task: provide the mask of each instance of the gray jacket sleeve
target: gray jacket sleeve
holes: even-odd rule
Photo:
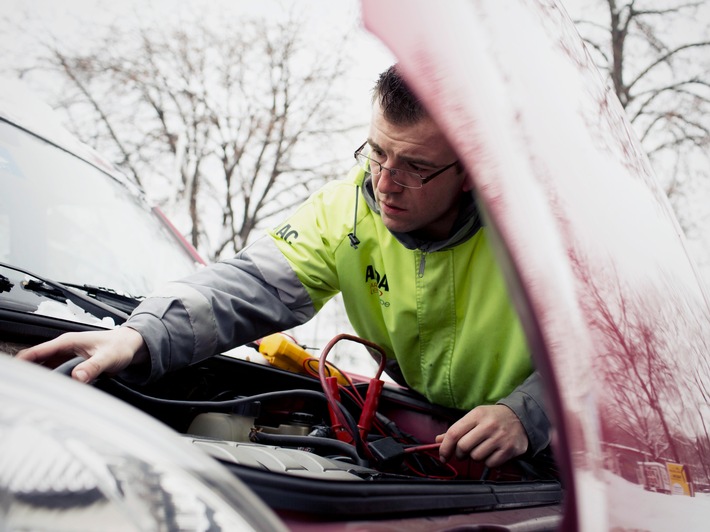
[[[124,326],[133,328],[142,335],[150,354],[150,368],[132,366],[120,375],[136,383],[153,380],[166,372],[194,363],[216,354],[275,332],[290,328],[308,321],[315,313],[310,297],[292,269],[269,237],[263,237],[231,259],[211,265],[184,279],[166,285],[139,305]]]
[[[542,379],[538,371],[535,371],[509,395],[497,402],[510,408],[517,416],[521,422],[528,436],[529,444],[528,454],[534,455],[544,449],[550,444],[552,427],[546,412],[543,396],[544,392]]]

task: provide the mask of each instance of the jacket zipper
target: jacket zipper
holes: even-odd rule
[[[426,258],[426,251],[422,251],[421,254],[419,266],[418,276],[421,278],[423,277],[424,273]]]

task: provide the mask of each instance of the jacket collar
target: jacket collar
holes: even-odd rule
[[[396,239],[409,249],[419,249],[427,252],[438,251],[448,249],[460,244],[474,236],[482,226],[481,217],[476,206],[474,194],[462,194],[458,216],[450,233],[446,239],[438,241],[432,241],[415,238],[411,233],[391,232]],[[369,208],[379,215],[380,211],[375,199],[371,177],[367,177],[362,184],[361,188],[363,196]]]

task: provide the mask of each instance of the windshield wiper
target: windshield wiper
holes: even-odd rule
[[[117,323],[122,323],[128,319],[129,314],[117,306],[110,305],[98,300],[67,285],[43,277],[18,267],[0,262],[1,267],[21,273],[31,278],[21,283],[23,288],[50,298],[63,301],[69,300],[85,311],[100,319],[107,317],[111,318]]]
[[[122,294],[113,289],[109,288],[85,284],[77,284],[65,282],[61,282],[61,285],[68,287],[75,288],[84,292],[94,299],[107,304],[129,314],[139,305],[143,298],[136,297]]]
[[[9,292],[12,288],[14,285],[10,282],[9,278],[5,277],[5,276],[0,274],[0,293],[5,292]]]

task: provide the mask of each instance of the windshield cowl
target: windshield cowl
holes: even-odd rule
[[[125,311],[98,300],[94,300],[87,294],[57,282],[43,278],[19,268],[9,265],[0,263],[0,309],[34,314],[108,328],[113,328],[127,320],[128,315]]]

